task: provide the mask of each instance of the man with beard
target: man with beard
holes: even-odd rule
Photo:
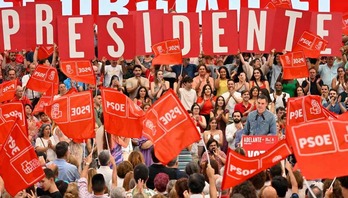
[[[141,77],[142,71],[142,69],[140,65],[135,65],[133,68],[134,77],[130,78],[126,80],[126,87],[128,94],[129,92],[129,97],[133,100],[135,97],[139,88],[142,86],[144,86],[148,91],[149,89],[149,81],[147,78]]]
[[[243,115],[241,116],[248,116],[248,115],[251,111],[255,110],[255,106],[249,102],[250,96],[249,92],[248,90],[244,90],[241,92],[242,98],[242,102],[235,105],[235,112],[238,111]],[[233,119],[233,115],[232,113],[232,117]]]
[[[323,105],[328,110],[337,114],[341,114],[347,111],[344,104],[343,103],[338,101],[338,95],[336,90],[334,89],[330,89],[329,94],[329,102]]]
[[[3,77],[5,80],[9,80],[9,78],[8,73],[10,69],[12,69],[16,71],[16,75],[18,78],[22,78],[22,77],[25,73],[26,68],[24,64],[16,62],[16,53],[14,52],[8,52],[10,53],[5,52],[4,55],[5,55],[4,59],[2,63]],[[6,60],[8,56],[10,60],[10,62],[8,63],[6,63]]]
[[[225,135],[226,133],[226,139],[228,143],[229,147],[229,148],[233,149],[233,150],[237,148],[239,144],[239,142],[236,142],[236,138],[237,134],[240,135],[243,133],[243,126],[241,122],[241,118],[243,117],[241,112],[237,111],[236,111],[232,113],[233,123],[228,125],[226,128]]]
[[[203,165],[208,162],[208,157],[213,160],[215,160],[218,164],[218,168],[219,170],[225,165],[226,161],[226,154],[222,151],[220,150],[218,141],[212,138],[210,138],[206,144],[208,151],[203,154],[201,160],[201,165]]]

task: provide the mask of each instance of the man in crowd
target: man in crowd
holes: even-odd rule
[[[233,150],[237,148],[240,142],[236,142],[236,136],[243,132],[243,126],[241,122],[242,115],[241,112],[237,111],[236,111],[232,113],[232,115],[233,123],[230,124],[226,126],[225,135],[226,133],[226,139],[228,143],[230,149],[234,149]]]
[[[196,92],[193,88],[192,90],[192,85],[193,81],[191,77],[187,76],[182,79],[182,78],[180,75],[178,79],[177,93],[180,100],[186,110],[190,110],[193,104],[197,101],[197,97]],[[182,84],[182,87],[180,87],[180,84]]]
[[[44,170],[45,176],[40,182],[42,190],[44,191],[48,191],[49,192],[49,196],[53,198],[63,198],[62,194],[59,191],[56,185],[55,180],[54,172],[50,169],[49,168],[45,168]]]
[[[149,81],[148,79],[141,76],[142,72],[142,70],[141,66],[137,65],[136,64],[133,68],[134,77],[130,78],[126,80],[126,87],[128,94],[129,92],[129,96],[132,100],[135,98],[139,88],[142,86],[144,86],[148,91],[149,89]]]
[[[224,97],[226,104],[226,109],[228,109],[230,113],[230,116],[228,117],[232,117],[232,113],[233,113],[235,109],[235,105],[243,101],[242,100],[240,93],[235,90],[235,84],[232,78],[227,81],[228,92],[222,94],[222,97]]]
[[[348,110],[345,108],[345,104],[339,101],[338,100],[338,95],[336,90],[334,89],[330,89],[329,94],[329,102],[323,105],[328,110],[334,113],[339,114],[345,113]]]
[[[313,67],[312,66],[309,70],[309,76],[308,80],[306,80],[302,82],[302,86],[304,90],[305,93],[312,95],[321,95],[321,86],[323,85],[323,81],[321,80],[320,76],[317,76],[317,70]]]
[[[249,113],[254,110],[254,105],[249,102],[250,96],[249,92],[248,90],[244,90],[241,92],[242,98],[242,102],[235,105],[235,109],[233,110],[238,111],[244,116],[248,116]]]

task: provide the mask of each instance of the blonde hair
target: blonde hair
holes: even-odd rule
[[[92,187],[92,177],[97,174],[97,170],[94,168],[89,168],[88,171],[88,192],[91,193],[93,192]]]
[[[73,183],[69,183],[66,191],[64,195],[64,198],[77,198],[79,197],[78,193],[79,195],[78,187],[76,182],[71,182]]]

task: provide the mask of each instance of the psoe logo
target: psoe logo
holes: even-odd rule
[[[274,163],[282,159],[281,155],[275,155],[277,156],[273,157],[272,162],[273,163]]]
[[[62,111],[60,111],[60,105],[56,103],[57,104],[52,105],[51,113],[52,119],[57,119],[61,117],[62,117]]]
[[[321,114],[321,109],[319,104],[318,101],[312,99],[311,102],[310,114],[315,115]]]
[[[40,162],[36,159],[32,159],[32,160],[28,162],[28,161],[25,160],[25,161],[21,163],[22,170],[23,170],[25,174],[29,174],[33,172],[36,168],[40,167]]]
[[[56,73],[55,71],[51,71],[48,77],[49,80],[53,81]]]
[[[156,127],[151,120],[146,120],[145,123],[145,127],[146,127],[152,131],[152,135],[155,136],[157,132],[156,129]]]

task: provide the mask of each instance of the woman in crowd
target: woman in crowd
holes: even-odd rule
[[[138,90],[136,97],[134,99],[135,105],[136,103],[139,107],[143,108],[143,106],[146,102],[147,103],[151,105],[152,103],[151,99],[148,94],[148,92],[146,88],[147,87],[141,86]]]
[[[160,98],[162,94],[170,88],[169,82],[164,80],[163,75],[163,71],[160,70],[156,71],[156,78],[155,78],[153,83],[152,81],[150,86],[151,88],[151,96],[154,100],[155,101]]]
[[[238,82],[235,83],[235,90],[240,93],[244,90],[249,90],[249,84],[247,79],[246,76],[245,72],[241,72],[238,76]]]
[[[200,106],[196,103],[194,103],[191,108],[192,115],[192,119],[194,119],[194,123],[195,121],[197,127],[202,134],[207,126],[205,117],[201,115],[200,114]],[[198,156],[201,156],[203,152],[204,148],[204,142],[202,141],[200,141],[198,145]]]
[[[212,89],[213,92],[214,90],[214,81],[212,77],[209,77],[209,75],[207,72],[207,67],[204,65],[200,65],[197,67],[198,73],[198,75],[197,76],[193,78],[192,88],[196,90],[197,95],[198,95],[202,92],[203,88],[206,84],[209,84]]]
[[[255,106],[258,97],[260,93],[260,88],[256,86],[255,86],[251,88],[249,92],[250,96],[249,102],[256,107],[256,104]]]
[[[337,70],[337,74],[336,78],[333,78],[332,80],[331,87],[336,90],[337,90],[338,94],[339,94],[345,91],[345,83],[348,79],[347,75],[345,73],[345,68],[343,67],[338,67]]]
[[[44,124],[40,127],[38,137],[36,140],[35,145],[35,150],[39,152],[43,152],[46,153],[48,162],[49,161],[53,161],[56,159],[55,146],[58,143],[52,135],[51,130],[51,125],[47,124]]]
[[[294,96],[297,97],[305,96],[305,93],[303,87],[300,86],[296,88],[296,91]]]
[[[229,110],[224,108],[226,105],[225,100],[222,96],[218,96],[220,97],[217,97],[216,104],[213,111],[210,114],[210,118],[211,120],[214,116],[217,122],[217,129],[222,130],[220,131],[224,132],[227,124],[228,124],[229,120]],[[228,145],[225,135],[224,137],[223,144],[221,148],[222,151],[227,152]]]
[[[207,84],[203,86],[203,89],[201,95],[197,100],[197,102],[199,105],[201,109],[200,114],[204,116],[207,122],[209,122],[210,116],[210,112],[214,109],[216,98],[213,94],[212,89],[212,87],[208,84]]]
[[[213,117],[210,121],[208,130],[204,131],[203,137],[205,145],[207,143],[210,138],[212,138],[219,142],[220,147],[223,143],[223,134],[221,130],[217,129],[217,123],[216,118]]]
[[[290,80],[292,79],[288,80],[282,80],[283,90],[283,92],[289,93],[290,97],[294,97],[295,93],[297,87],[299,87],[299,82],[295,79]]]
[[[125,91],[124,87],[123,87],[121,82],[119,82],[119,77],[117,75],[113,75],[111,78],[111,79],[109,87],[113,89],[115,89],[123,93],[125,93]]]
[[[268,89],[266,90],[270,91],[269,82],[268,82],[263,74],[262,70],[259,68],[255,68],[253,72],[253,74],[251,78],[249,83],[249,87],[253,87],[256,86],[260,88],[261,89]]]
[[[25,112],[27,121],[28,131],[28,135],[29,133],[28,139],[33,143],[31,144],[35,145],[35,141],[37,137],[38,133],[38,129],[39,121],[36,117],[32,115],[32,111],[33,109],[31,105],[30,104],[26,104],[25,107]]]
[[[221,66],[217,71],[217,78],[215,80],[215,88],[217,92],[216,91],[216,96],[219,96],[228,91],[227,84],[227,80],[230,78],[229,75],[227,68],[223,66]]]

